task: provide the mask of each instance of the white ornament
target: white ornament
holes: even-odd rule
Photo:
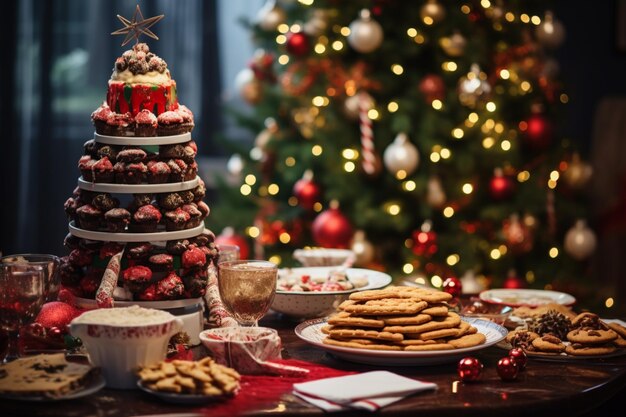
[[[443,207],[446,202],[446,195],[443,189],[440,179],[436,176],[433,176],[428,179],[427,188],[426,201],[429,206],[433,208],[439,208]]]
[[[280,24],[285,22],[286,18],[285,12],[282,8],[277,5],[275,1],[270,0],[257,12],[257,22],[260,28],[266,31],[271,31],[275,30]]]
[[[554,49],[560,46],[565,39],[565,29],[563,25],[559,20],[555,19],[551,11],[547,11],[541,24],[536,27],[535,32],[538,41],[547,48]]]
[[[311,16],[307,22],[303,26],[303,31],[308,35],[312,37],[316,37],[321,35],[325,32],[328,27],[328,23],[329,11],[322,9],[314,9]]]
[[[429,18],[433,21],[427,24],[434,24],[439,22],[443,20],[446,15],[446,11],[444,7],[435,0],[430,0],[424,5],[423,5],[420,11],[420,16],[425,23],[427,18]]]
[[[565,234],[564,248],[569,255],[578,260],[582,260],[590,256],[594,251],[596,247],[596,237],[593,231],[589,228],[587,226],[585,221],[580,219],[576,221],[576,224]]]
[[[477,279],[475,273],[471,270],[467,270],[460,280],[462,284],[462,290],[463,294],[478,294],[487,288]]]
[[[349,27],[350,33],[348,36],[348,42],[352,48],[361,53],[368,53],[374,51],[382,44],[384,36],[382,27],[378,22],[372,19],[369,10],[365,9],[360,12],[360,17],[351,23]]]
[[[230,174],[234,176],[238,176],[240,175],[242,171],[244,166],[244,162],[239,154],[234,154],[228,159],[227,164],[227,169]]]
[[[419,156],[417,148],[409,141],[408,136],[404,133],[399,133],[391,144],[385,149],[383,157],[384,163],[388,170],[395,175],[402,170],[408,175],[414,172],[418,165],[419,161]]]

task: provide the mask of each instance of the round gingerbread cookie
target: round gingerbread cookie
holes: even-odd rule
[[[561,340],[554,336],[550,335],[544,335],[544,336],[537,338],[532,341],[532,345],[536,350],[541,352],[558,353],[563,352],[566,348],[565,344]]]
[[[519,330],[514,330],[508,333],[506,340],[514,347],[527,348],[531,345],[533,340],[539,337],[539,334],[525,329],[521,329]]]
[[[570,342],[575,343],[580,343],[586,345],[593,345],[604,344],[611,341],[615,340],[617,337],[617,333],[612,330],[586,329],[576,329],[571,331],[567,334],[567,338]]]
[[[566,347],[566,353],[570,355],[577,356],[587,356],[604,355],[612,353],[616,350],[615,346],[608,345],[590,346],[586,346],[579,343],[574,343]]]

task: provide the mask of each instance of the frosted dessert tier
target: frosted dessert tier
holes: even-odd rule
[[[196,227],[184,230],[170,231],[159,231],[148,233],[135,233],[127,232],[117,233],[97,231],[87,230],[76,227],[73,221],[69,223],[69,232],[74,236],[81,238],[92,240],[108,242],[157,242],[175,240],[186,239],[198,236],[204,231],[205,227],[203,223]]]
[[[84,190],[96,192],[102,192],[122,194],[149,193],[157,193],[176,192],[188,190],[191,190],[197,187],[199,183],[199,177],[194,178],[193,180],[173,183],[155,184],[119,184],[97,183],[86,181],[81,177],[78,180],[78,187]]]

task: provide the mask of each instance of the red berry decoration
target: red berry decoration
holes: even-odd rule
[[[514,348],[510,350],[509,351],[509,357],[514,360],[518,367],[519,371],[523,371],[525,369],[527,362],[527,356],[522,348]]]
[[[298,57],[302,57],[308,54],[310,50],[310,43],[309,39],[305,33],[301,32],[297,32],[289,34],[287,40],[286,47],[287,51],[291,54]]]
[[[315,204],[320,200],[321,194],[321,190],[319,185],[313,181],[313,171],[308,170],[304,173],[303,177],[294,184],[293,191],[294,196],[298,198],[298,204],[303,208],[307,210],[312,210]]]
[[[449,277],[444,280],[442,290],[450,294],[455,298],[461,297],[462,291],[462,282],[458,278],[454,277]]]
[[[319,214],[312,223],[312,235],[317,245],[328,248],[341,248],[345,249],[349,247],[353,234],[353,229],[347,217],[340,211],[338,202],[334,200],[330,204],[330,208]]]
[[[81,314],[81,311],[70,305],[59,301],[52,301],[43,305],[35,321],[37,323],[46,328],[55,327],[63,329],[76,317]]]
[[[473,357],[465,357],[459,361],[457,368],[457,372],[462,381],[466,382],[470,382],[475,381],[479,379],[483,368],[483,364],[477,359]]]
[[[512,381],[516,379],[519,371],[519,367],[513,358],[508,356],[500,359],[497,364],[497,371],[501,379],[505,381]]]
[[[510,177],[504,175],[502,169],[496,168],[494,171],[494,175],[490,181],[489,186],[489,192],[492,198],[496,200],[503,200],[508,198],[512,196],[514,189],[515,185],[513,181]]]

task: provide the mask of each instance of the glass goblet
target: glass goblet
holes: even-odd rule
[[[45,302],[55,301],[59,293],[61,284],[60,280],[60,276],[58,272],[58,267],[60,264],[60,258],[54,255],[48,254],[16,254],[14,255],[8,255],[0,258],[0,263],[22,263],[26,262],[31,266],[40,266],[44,268],[45,272],[45,278],[44,282],[46,294]]]
[[[275,296],[278,271],[277,265],[271,262],[256,260],[238,260],[218,263],[218,283],[219,293],[225,308],[241,326],[256,327],[260,319],[267,313]]]
[[[19,331],[21,327],[33,321],[39,312],[46,299],[46,283],[48,270],[46,266],[36,262],[32,264],[22,258],[15,261],[0,262],[0,327],[7,333],[8,339],[7,353],[3,362],[9,362],[19,357],[19,347],[18,343]]]

